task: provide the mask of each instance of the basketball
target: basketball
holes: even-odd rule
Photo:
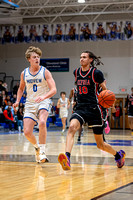
[[[112,107],[115,101],[115,95],[112,91],[108,90],[104,90],[99,94],[98,98],[99,104],[105,108],[109,108]]]

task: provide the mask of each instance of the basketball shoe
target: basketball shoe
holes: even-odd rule
[[[61,153],[60,155],[59,153],[58,160],[61,165],[64,171],[65,170],[70,170],[71,169],[70,162],[70,158],[65,154]]]
[[[39,148],[35,148],[35,158],[37,163],[41,162],[40,161],[40,148],[38,147]]]
[[[106,121],[105,133],[108,134],[110,131],[110,129],[108,121]]]
[[[49,161],[49,160],[46,155],[44,151],[43,153],[40,153],[40,163],[50,162]]]
[[[121,150],[118,152],[121,158],[117,160],[115,158],[116,164],[117,162],[117,167],[120,168],[122,168],[124,166],[125,160],[125,155],[126,155],[124,151],[122,150]]]

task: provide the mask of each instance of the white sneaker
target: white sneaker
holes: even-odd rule
[[[65,131],[65,129],[63,129],[62,132],[63,134]]]
[[[40,148],[38,147],[39,148],[35,148],[35,158],[37,163],[40,163]]]
[[[44,152],[40,154],[40,162],[42,163],[49,162],[49,160]]]

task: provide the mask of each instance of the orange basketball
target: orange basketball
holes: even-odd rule
[[[112,91],[108,90],[104,90],[101,92],[100,93],[98,97],[99,104],[105,108],[109,108],[112,107],[115,101],[115,95]]]

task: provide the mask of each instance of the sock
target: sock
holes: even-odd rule
[[[116,160],[119,160],[121,157],[117,151],[115,156],[114,154]]]
[[[36,148],[38,148],[38,144],[36,144],[32,145]]]
[[[70,158],[71,154],[68,152],[64,153]]]
[[[46,144],[39,144],[40,149],[40,153],[43,153],[44,152],[45,154]]]

